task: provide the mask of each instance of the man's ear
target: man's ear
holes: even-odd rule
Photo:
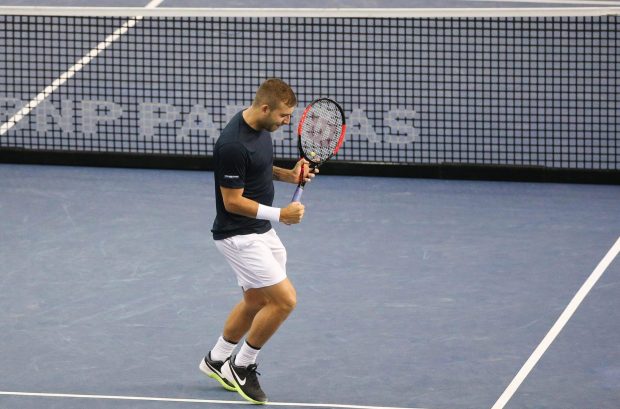
[[[264,114],[269,114],[269,113],[271,110],[268,104],[264,104],[260,106],[261,113]]]

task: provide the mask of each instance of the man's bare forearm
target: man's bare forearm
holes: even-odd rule
[[[291,183],[296,183],[296,179],[294,174],[293,173],[290,169],[286,169],[275,166],[273,166],[273,180]]]

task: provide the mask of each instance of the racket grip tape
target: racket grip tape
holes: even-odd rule
[[[296,189],[292,199],[292,202],[300,202],[301,197],[303,193],[303,188],[302,186],[298,186]]]

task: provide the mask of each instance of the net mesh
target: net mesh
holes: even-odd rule
[[[144,17],[115,38],[95,58],[76,68],[74,64],[129,21],[128,17],[79,17],[0,15],[0,125],[5,126],[0,136],[0,148],[39,150],[210,156],[216,139],[227,120],[251,101],[258,85],[267,77],[281,77],[293,86],[302,107],[317,97],[330,97],[342,104],[347,115],[347,141],[334,160],[399,163],[448,163],[540,166],[554,168],[619,169],[619,29],[618,16],[465,18],[360,18],[268,17],[264,18],[200,17]],[[272,134],[276,158],[297,157],[295,125]],[[36,96],[64,75],[65,81],[47,96]],[[26,107],[31,109],[21,119],[17,114]],[[294,113],[293,124],[300,118],[301,107]]]
[[[327,99],[320,99],[313,103],[307,112],[305,113],[305,117],[301,123],[299,132],[302,149],[309,160],[316,163],[322,162],[330,158],[334,152],[340,140],[341,135],[343,131],[343,120],[341,112],[338,106],[333,102]]]

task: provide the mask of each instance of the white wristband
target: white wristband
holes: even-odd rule
[[[256,219],[269,220],[273,222],[279,222],[281,209],[279,208],[267,206],[265,205],[259,204]]]

